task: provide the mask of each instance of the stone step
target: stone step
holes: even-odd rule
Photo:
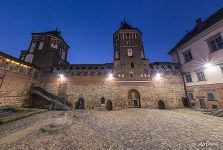
[[[215,116],[221,112],[217,111],[215,112],[213,112],[212,115]]]
[[[210,112],[206,112],[205,114],[219,117],[223,117],[223,111],[214,111]]]
[[[223,111],[221,111],[215,116],[222,117],[223,117]]]

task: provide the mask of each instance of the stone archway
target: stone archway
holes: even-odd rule
[[[128,93],[128,105],[129,107],[133,107],[137,108],[141,107],[140,96],[139,92],[137,90],[133,89],[131,89]]]
[[[108,110],[112,110],[112,104],[111,100],[108,100],[106,104],[106,109]]]
[[[158,103],[158,108],[161,109],[165,109],[165,105],[163,101],[161,100],[159,100]]]
[[[79,98],[76,102],[75,105],[75,109],[84,109],[84,99],[83,98]]]

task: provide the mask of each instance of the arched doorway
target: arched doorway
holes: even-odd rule
[[[112,103],[109,99],[106,104],[106,109],[108,110],[112,110]]]
[[[134,107],[138,108],[141,107],[140,99],[140,95],[138,91],[134,89],[131,89],[128,93],[128,106],[130,107]]]
[[[83,98],[79,98],[76,102],[75,105],[75,109],[84,109],[84,99]]]
[[[161,100],[159,100],[158,104],[158,108],[161,109],[165,109],[165,105],[163,101]]]

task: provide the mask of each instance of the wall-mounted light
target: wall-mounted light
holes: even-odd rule
[[[113,74],[111,73],[108,74],[108,79],[111,80],[113,79]]]
[[[64,74],[58,74],[59,77],[62,78],[64,77]]]
[[[159,81],[161,77],[161,74],[160,73],[156,73],[155,78],[158,82]]]
[[[158,72],[156,75],[157,78],[160,78],[161,76],[160,72],[159,74]]]
[[[213,64],[211,63],[208,63],[204,64],[205,69],[206,68],[209,68],[213,66]]]
[[[113,74],[111,73],[110,72],[108,76],[110,77],[113,77]]]

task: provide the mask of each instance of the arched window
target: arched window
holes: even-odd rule
[[[127,44],[128,45],[130,45],[130,41],[128,39]]]
[[[127,52],[129,57],[132,57],[133,56],[132,49],[128,49]]]

